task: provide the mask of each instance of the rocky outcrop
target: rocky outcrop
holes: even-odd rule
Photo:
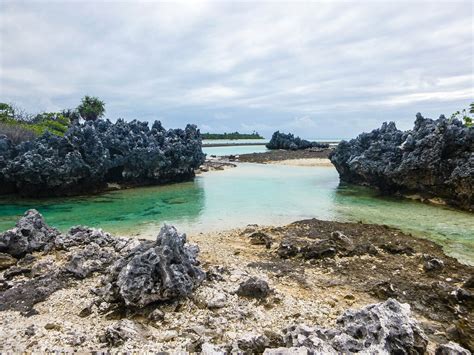
[[[165,130],[158,120],[149,128],[147,122],[132,121],[126,122],[120,119],[115,123],[99,120],[74,125],[61,137],[47,133],[33,141],[25,142],[15,146],[4,135],[0,137],[0,193],[15,193],[30,196],[70,195],[93,192],[105,188],[107,183],[116,183],[128,185],[157,184],[188,179],[194,176],[194,172],[204,161],[205,156],[202,152],[200,132],[195,126],[189,125],[184,129],[175,129]]]
[[[269,149],[277,149],[296,150],[312,148],[327,148],[330,146],[327,144],[315,142],[312,142],[296,137],[291,133],[287,134],[277,131],[274,132],[270,141],[266,146]]]
[[[128,306],[142,307],[157,301],[163,301],[190,295],[193,290],[198,286],[205,276],[204,272],[198,267],[199,264],[197,260],[198,247],[186,245],[186,235],[178,233],[174,227],[165,225],[160,232],[155,243],[144,242],[128,254],[122,257],[110,268],[108,277],[104,288],[107,301],[123,302]]]
[[[439,197],[452,205],[469,210],[474,210],[474,127],[468,127],[458,120],[449,120],[442,116],[437,120],[428,119],[417,113],[414,128],[405,132],[398,130],[393,122],[383,124],[381,128],[368,133],[362,133],[356,138],[349,141],[342,141],[331,155],[330,159],[338,171],[342,181],[374,187],[385,193],[418,194],[425,198]]]
[[[91,276],[95,273],[105,275],[102,288],[97,291],[99,303],[104,300],[110,303],[127,306],[144,306],[156,301],[171,300],[190,295],[204,278],[205,274],[200,268],[197,260],[198,248],[187,244],[185,234],[179,234],[174,227],[165,225],[161,230],[155,242],[126,238],[117,238],[101,230],[78,226],[73,228],[65,235],[47,225],[37,210],[29,210],[18,222],[15,228],[0,234],[0,255],[4,255],[3,268],[7,268],[0,279],[0,311],[10,309],[29,313],[35,304],[44,300],[52,293],[66,286],[74,279],[83,279]],[[41,261],[32,256],[33,252],[54,253],[55,257]],[[18,275],[25,275],[27,280],[12,281]]]

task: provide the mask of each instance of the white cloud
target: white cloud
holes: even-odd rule
[[[310,136],[323,131],[329,136],[354,135],[388,119],[398,120],[401,127],[411,125],[415,113],[420,111],[430,115],[447,114],[467,105],[474,96],[472,10],[470,1],[416,1],[408,2],[368,1],[235,2],[186,1],[170,3],[144,1],[136,2],[83,2],[7,1],[0,2],[0,101],[14,101],[32,111],[74,106],[84,94],[98,95],[107,102],[107,114],[112,118],[121,117],[152,119],[159,116],[167,123],[175,126],[190,122],[220,129],[254,129],[267,132],[278,129],[294,129]]]

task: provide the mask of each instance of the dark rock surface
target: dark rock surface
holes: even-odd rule
[[[186,235],[178,233],[173,226],[165,225],[161,230],[155,242],[143,242],[129,253],[121,258],[110,268],[104,289],[105,297],[110,301],[123,302],[128,306],[142,307],[154,302],[189,296],[205,277],[205,273],[198,267],[199,264],[197,260],[198,247],[186,245]]]
[[[256,278],[252,277],[241,283],[236,293],[240,296],[252,298],[262,299],[267,297],[271,291],[269,286],[267,282],[261,279]]]
[[[157,184],[188,179],[194,176],[194,172],[204,161],[205,156],[202,152],[200,134],[195,126],[189,125],[184,129],[175,129],[165,130],[159,121],[155,121],[151,128],[144,122],[135,121],[129,122],[120,119],[115,123],[99,120],[74,125],[61,137],[47,133],[33,141],[25,142],[15,146],[4,135],[0,137],[0,193],[16,193],[27,196],[71,195],[98,191],[104,189],[108,183],[117,183],[127,185]]]
[[[34,311],[33,307],[37,303],[43,301],[53,293],[71,284],[74,280],[87,278],[95,273],[107,275],[98,301],[105,299],[110,302],[117,302],[121,305],[131,306],[144,306],[157,300],[170,300],[188,295],[200,284],[205,275],[198,265],[197,257],[198,251],[197,247],[186,244],[186,236],[177,232],[173,226],[164,226],[158,236],[156,242],[114,237],[100,230],[80,226],[71,228],[66,235],[47,225],[37,210],[29,210],[18,222],[16,227],[0,235],[1,254],[14,259],[0,275],[0,310],[16,310],[27,314]],[[38,258],[26,253],[43,252],[44,258]]]
[[[329,147],[329,145],[324,143],[312,142],[296,137],[292,133],[287,134],[278,132],[274,132],[270,141],[266,146],[269,149],[283,149],[296,150],[312,148],[319,148],[323,149]]]
[[[437,120],[428,119],[417,113],[414,128],[405,132],[398,130],[393,122],[383,124],[382,127],[369,133],[362,133],[356,138],[349,141],[342,141],[331,155],[330,159],[338,171],[342,181],[374,187],[385,193],[418,194],[425,198],[440,197],[449,204],[468,210],[474,210],[474,127],[468,127],[458,120],[449,120],[442,116]]]
[[[52,245],[56,237],[60,234],[58,230],[50,227],[46,224],[42,216],[35,210],[28,210],[21,219],[17,222],[16,227],[12,229],[0,234],[0,252],[5,253],[17,258],[21,257],[28,253],[35,251],[43,250],[48,245]]]

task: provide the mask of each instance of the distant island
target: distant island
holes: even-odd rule
[[[253,132],[249,134],[242,133],[236,132],[232,132],[234,133],[201,133],[202,139],[210,140],[227,139],[233,140],[246,139],[265,139],[257,132]]]

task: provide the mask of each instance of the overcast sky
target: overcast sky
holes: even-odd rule
[[[474,101],[473,48],[473,6],[470,1],[436,1],[272,2],[218,2],[189,1],[180,3],[91,1],[0,1],[0,101],[13,102],[32,112],[49,111],[76,106],[85,94],[97,96],[106,101],[107,117],[148,120],[160,119],[166,127],[182,127],[188,122],[197,124],[203,131],[259,131],[268,137],[274,130],[290,131],[308,138],[352,137],[365,130],[376,128],[384,121],[394,120],[401,129],[411,128],[417,111],[431,118],[452,113]]]

